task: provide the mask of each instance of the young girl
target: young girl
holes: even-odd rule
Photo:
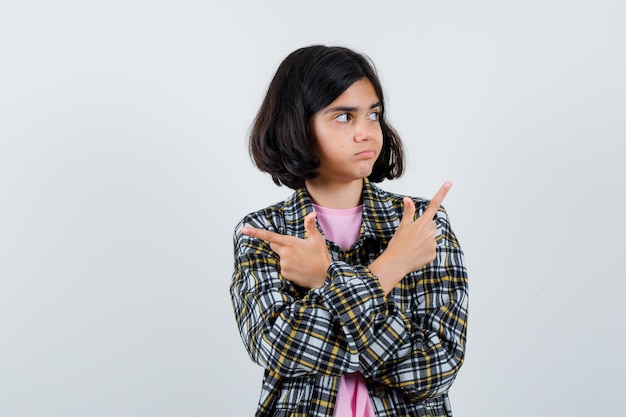
[[[360,54],[342,47],[312,46],[293,51],[279,67],[256,118],[250,137],[250,153],[257,167],[271,175],[275,183],[295,189],[291,198],[246,216],[236,228],[234,238],[235,266],[230,290],[240,334],[251,359],[265,368],[262,392],[256,416],[451,416],[447,393],[464,359],[467,316],[467,275],[462,252],[441,204],[451,185],[447,181],[431,201],[405,197],[380,190],[374,183],[399,177],[405,168],[401,139],[385,118],[385,103],[381,85],[371,62]]]

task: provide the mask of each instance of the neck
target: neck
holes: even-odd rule
[[[306,188],[313,202],[319,206],[336,209],[346,209],[355,207],[361,204],[363,184],[362,179],[348,182],[327,182],[318,178],[305,181]]]

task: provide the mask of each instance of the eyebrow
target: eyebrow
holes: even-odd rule
[[[352,112],[357,111],[360,109],[358,107],[342,106],[338,106],[330,108],[329,108],[324,111],[324,113],[330,113],[339,111],[348,112]],[[380,101],[373,104],[369,107],[370,110],[375,108],[378,107],[382,106],[381,102]]]

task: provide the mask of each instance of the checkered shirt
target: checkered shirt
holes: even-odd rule
[[[242,225],[266,229],[277,233],[305,238],[304,217],[314,209],[306,188],[299,189],[287,200],[248,215],[237,225],[234,236],[234,270],[230,290],[239,331],[250,358],[265,369],[261,395],[256,416],[302,416],[313,417],[332,416],[341,374],[359,371],[364,375],[377,417],[417,416],[452,416],[447,393],[464,360],[467,320],[468,282],[463,253],[449,223],[445,210],[441,207],[434,218],[437,224],[437,254],[435,260],[418,271],[408,274],[386,297],[376,276],[367,267],[387,246],[399,224],[403,213],[402,196],[386,192],[364,179],[362,227],[359,240],[345,253],[333,242],[326,240],[333,261],[328,269],[325,284],[320,288],[309,290],[298,287],[281,276],[279,259],[268,243],[240,233]],[[417,218],[423,212],[429,201],[414,197]]]

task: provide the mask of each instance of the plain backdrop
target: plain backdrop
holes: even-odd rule
[[[5,1],[0,1],[0,417],[79,417],[252,416],[260,391],[262,369],[250,362],[237,332],[229,292],[232,264],[232,230],[241,216],[287,197],[292,190],[277,187],[251,164],[247,151],[247,132],[278,63],[293,49],[314,43],[344,45],[370,55],[377,67],[387,95],[389,117],[405,141],[409,160],[406,176],[381,187],[409,195],[431,197],[445,179],[455,183],[444,204],[465,252],[470,275],[470,315],[466,361],[450,394],[456,417],[621,415],[626,384],[625,250],[624,143],[626,139],[626,3],[620,0],[572,1],[285,1]]]

